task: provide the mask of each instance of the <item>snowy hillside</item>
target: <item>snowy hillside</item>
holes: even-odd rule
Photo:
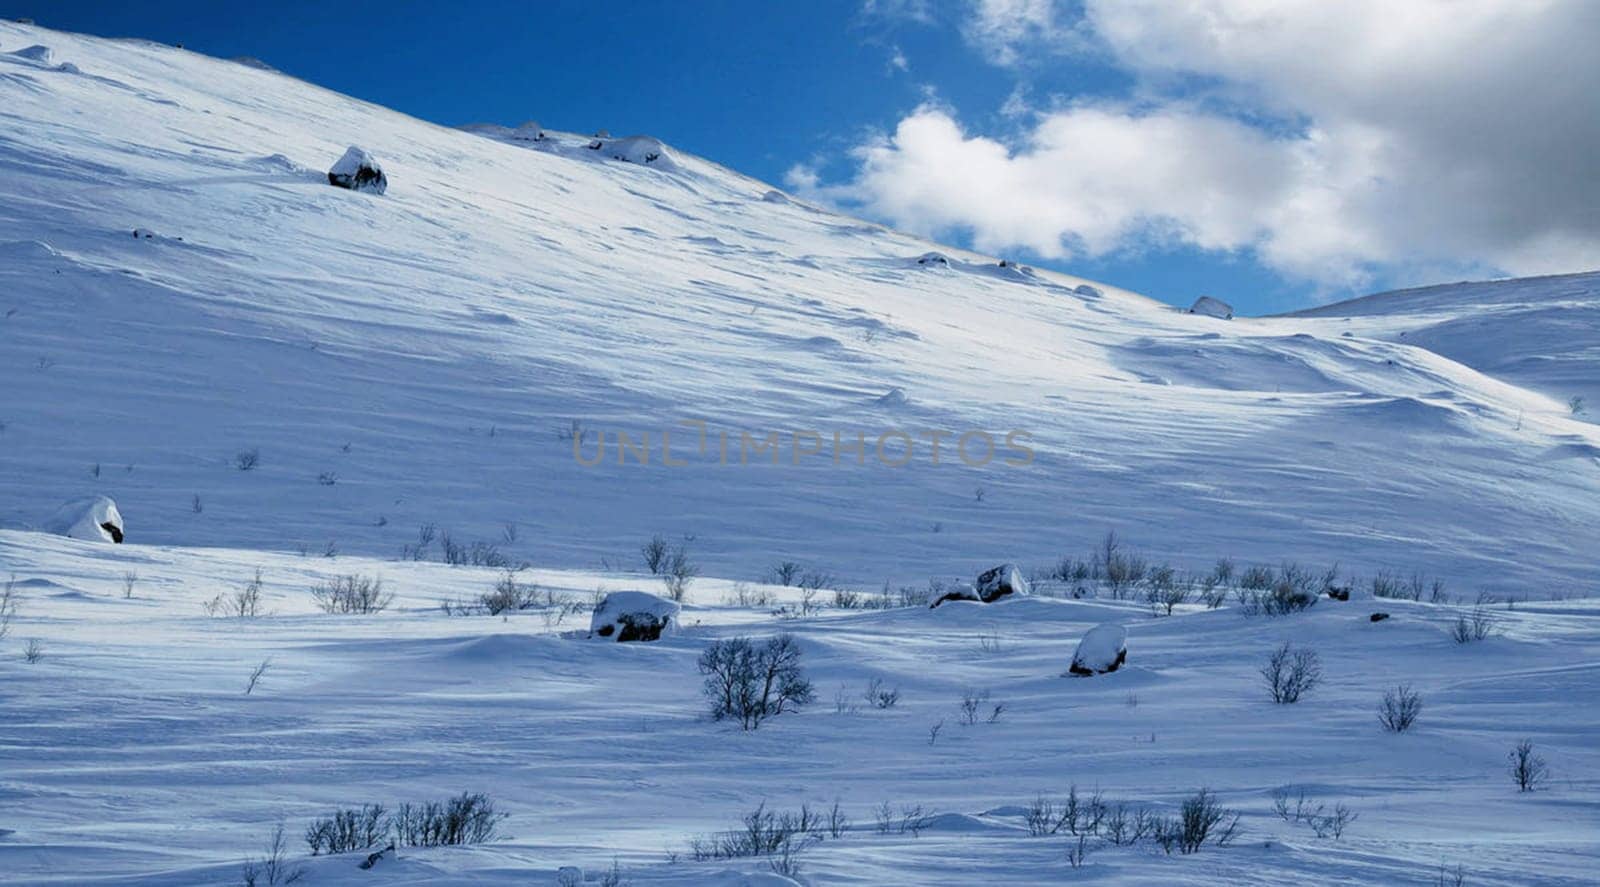
[[[803,884],[1582,884],[1600,865],[1600,711],[1597,702],[1600,456],[1596,275],[1461,285],[1374,297],[1293,316],[1229,320],[1193,315],[1111,286],[947,248],[827,211],[604,119],[623,139],[509,126],[437,127],[271,71],[146,42],[105,40],[0,22],[0,884],[232,885],[279,821],[304,884],[557,884],[562,864],[644,885],[790,885],[773,853],[699,860],[690,848],[756,809],[841,808],[851,824],[803,838]],[[467,847],[406,847],[362,871],[366,851],[308,858],[307,824],[337,808],[436,800],[486,791],[505,815],[496,839]],[[696,659],[718,640],[793,632],[817,699],[750,732],[708,716]],[[1028,805],[1072,787],[1162,819],[1204,787],[1240,816],[1238,841],[1190,855],[1093,831],[1030,835]],[[610,592],[666,592],[641,566],[641,546],[659,534],[664,558],[687,557],[672,628],[648,643],[587,637],[591,612]],[[1324,683],[1295,705],[1271,704],[1258,669],[1283,642],[1320,653]],[[1080,637],[1107,621],[1127,629],[1126,665],[1092,677],[1064,677]],[[990,603],[928,601],[1008,561],[1034,588]],[[355,145],[384,167],[384,191],[332,188],[327,171]],[[1383,732],[1376,703],[1407,682],[1426,705],[1410,733]],[[1151,569],[1125,582],[1086,561],[1109,529]],[[1526,738],[1551,767],[1539,791],[1517,792],[1506,754]],[[1357,813],[1344,834],[1275,812],[1276,797]],[[1253,582],[1309,591],[1310,609],[1268,617]],[[519,572],[443,564],[449,544],[534,565]],[[371,595],[371,614],[322,612],[340,581]],[[1374,599],[1374,584],[1414,580],[1418,600]]]
[[[949,251],[950,265],[916,262],[933,245],[773,196],[764,185],[675,152],[669,168],[614,160],[578,135],[525,143],[436,127],[257,68],[145,43],[96,40],[4,23],[0,37],[6,127],[0,137],[0,276],[4,337],[0,522],[36,527],[61,500],[110,494],[129,522],[130,541],[395,555],[429,521],[463,539],[491,539],[518,523],[522,558],[578,567],[624,558],[649,534],[693,535],[708,570],[753,576],[782,557],[817,563],[860,584],[966,573],[999,556],[1037,564],[1080,549],[1111,527],[1159,556],[1199,566],[1216,557],[1337,561],[1357,571],[1412,570],[1511,591],[1570,589],[1596,577],[1593,561],[1575,556],[1573,534],[1600,519],[1600,466],[1586,454],[1600,434],[1551,397],[1510,386],[1429,352],[1296,319],[1223,321],[1187,315],[1117,289]],[[560,431],[576,418],[594,434],[651,435],[653,464],[580,466]],[[323,172],[353,143],[375,154],[391,180],[383,197],[329,188]],[[741,433],[780,433],[780,465],[715,465],[717,432],[727,431],[736,463]],[[949,457],[957,435],[993,431],[1000,452],[982,469]],[[897,428],[917,436],[912,462],[901,469],[877,463],[876,440]],[[867,439],[867,466],[831,463],[833,432]],[[1004,466],[1004,433],[1031,434],[1032,465]],[[829,446],[793,466],[791,431],[816,431]],[[697,458],[698,431],[680,420],[709,422],[710,458]],[[687,467],[660,467],[662,431]],[[935,467],[928,431],[949,433]],[[260,467],[237,471],[236,454],[255,450]]]
[[[1385,293],[1296,313],[1297,317],[1329,319],[1318,331],[1345,330],[1359,336],[1384,339],[1423,347],[1501,380],[1544,394],[1564,405],[1578,418],[1594,423],[1600,415],[1600,375],[1595,368],[1600,359],[1600,273],[1589,273],[1511,280],[1453,284]],[[1590,440],[1573,439],[1580,448]]]

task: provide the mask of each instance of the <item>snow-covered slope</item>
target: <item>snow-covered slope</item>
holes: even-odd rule
[[[1320,318],[1326,321],[1313,329],[1325,334],[1336,329],[1364,337],[1379,338],[1423,347],[1501,380],[1544,394],[1575,412],[1575,417],[1595,423],[1600,411],[1600,271],[1547,277],[1441,285],[1379,294],[1295,313],[1299,318]]]
[[[536,142],[436,127],[269,71],[143,42],[97,40],[9,23],[0,26],[0,423],[0,522],[35,527],[62,501],[95,493],[115,498],[134,542],[395,554],[428,522],[466,539],[497,539],[508,522],[520,527],[514,555],[561,567],[627,560],[649,534],[691,535],[701,563],[717,575],[754,576],[779,558],[801,559],[863,584],[972,571],[1005,559],[1040,564],[1115,528],[1156,555],[1199,564],[1219,555],[1428,572],[1462,586],[1535,592],[1585,587],[1597,573],[1579,541],[1600,521],[1600,429],[1569,417],[1564,405],[1413,345],[1334,334],[1325,322],[1296,318],[1227,321],[1191,316],[1118,289],[945,249],[948,263],[917,261],[932,245],[771,194],[768,187],[669,148],[666,164],[626,162],[572,134]],[[329,188],[324,172],[352,143],[373,152],[390,179],[385,196]],[[739,433],[781,435],[780,464],[717,465],[719,430],[739,461]],[[581,467],[562,431],[575,418],[608,437],[606,465]],[[951,457],[958,434],[989,430],[1001,444],[992,464],[974,469]],[[875,440],[895,429],[917,436],[906,467],[877,464]],[[652,465],[618,465],[613,433],[650,434]],[[867,465],[831,460],[833,432],[867,437]],[[1032,464],[1008,467],[1002,438],[1012,429],[1031,435]],[[792,465],[792,431],[817,431],[824,451]],[[709,456],[697,455],[698,431],[681,420],[709,422]],[[663,430],[685,466],[660,465]],[[933,464],[928,431],[946,432],[940,465]],[[259,467],[238,471],[235,455],[258,450]]]

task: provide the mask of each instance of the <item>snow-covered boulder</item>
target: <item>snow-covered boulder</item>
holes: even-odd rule
[[[969,601],[977,603],[984,602],[974,587],[965,583],[961,583],[947,589],[938,597],[930,603],[930,609],[935,608],[948,601]]]
[[[786,205],[791,202],[788,196],[782,192],[777,190],[768,190],[763,194],[761,199],[767,203],[782,205]]]
[[[588,147],[616,160],[667,169],[675,169],[676,165],[661,142],[651,136],[631,136],[614,139],[603,137],[592,140]]]
[[[352,145],[339,160],[328,171],[328,182],[337,187],[380,194],[386,193],[387,178],[378,162],[367,151]]]
[[[1113,672],[1120,668],[1126,661],[1126,630],[1121,624],[1105,623],[1092,628],[1080,641],[1068,671],[1073,675],[1088,676]]]
[[[670,600],[640,591],[621,591],[608,594],[595,610],[591,618],[590,635],[621,641],[654,641],[676,625],[681,609],[680,605]]]
[[[33,45],[28,47],[10,52],[9,54],[15,57],[37,62],[43,64],[48,64],[52,61],[53,53],[50,47],[43,45]]]
[[[1101,298],[1103,294],[1098,288],[1088,284],[1080,284],[1073,288],[1075,293],[1091,298]]]
[[[122,543],[124,539],[124,526],[123,519],[114,501],[105,496],[93,496],[71,501],[61,506],[43,526],[46,532],[83,540]]]
[[[990,569],[979,574],[974,584],[975,589],[983,602],[988,603],[1009,595],[1028,595],[1030,588],[1020,569],[1015,564],[1007,563]]]
[[[948,257],[938,252],[928,252],[918,257],[915,261],[917,265],[925,267],[938,268],[946,268],[950,267],[950,261]]]
[[[514,140],[523,141],[543,141],[546,137],[545,132],[537,121],[527,121],[512,129],[509,137]]]
[[[1232,319],[1234,315],[1233,307],[1227,303],[1209,296],[1200,296],[1188,311],[1188,313],[1224,319]]]

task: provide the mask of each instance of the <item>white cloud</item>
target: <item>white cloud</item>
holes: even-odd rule
[[[1351,284],[1373,269],[1401,275],[1406,267],[1494,267],[1518,274],[1600,267],[1600,51],[1600,4],[1583,0],[1354,0],[1333,4],[1312,0],[1089,0],[1079,21],[1044,0],[981,0],[973,5],[965,33],[996,64],[1015,64],[1042,39],[1070,49],[1091,33],[1114,64],[1140,76],[1142,101],[1138,106],[1102,98],[1034,114],[1022,134],[1005,142],[965,132],[952,111],[925,105],[903,118],[892,134],[859,147],[853,180],[812,192],[928,234],[967,232],[982,250],[1028,249],[1044,257],[1093,256],[1163,242],[1217,250],[1252,250],[1264,264],[1291,275]],[[1259,119],[1293,122],[1265,127]]]
[[[891,72],[909,72],[910,68],[909,60],[900,47],[896,46],[891,47],[891,53],[888,64]]]

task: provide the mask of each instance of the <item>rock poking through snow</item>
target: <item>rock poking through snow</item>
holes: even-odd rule
[[[681,609],[678,603],[647,593],[636,591],[622,591],[608,594],[596,609],[591,619],[590,635],[622,642],[657,640],[676,625]]]
[[[1027,581],[1023,576],[1021,570],[1015,564],[1007,563],[990,569],[980,574],[975,581],[974,586],[982,601],[988,603],[1009,595],[1027,595],[1030,589]]]
[[[387,178],[378,162],[367,151],[352,145],[328,172],[329,183],[335,186],[351,190],[369,192],[381,195],[386,192]]]
[[[949,601],[969,601],[977,603],[984,603],[982,598],[973,586],[963,583],[946,590],[930,604],[930,609],[939,607],[940,605]]]
[[[1227,303],[1209,296],[1200,296],[1187,313],[1231,320],[1234,316],[1233,307]]]
[[[510,139],[521,141],[543,141],[546,137],[545,132],[538,122],[529,120],[514,128],[510,134]]]
[[[124,542],[124,526],[123,519],[114,501],[104,496],[93,496],[71,501],[62,505],[44,525],[45,532],[82,540],[120,543]]]
[[[622,138],[596,137],[588,146],[591,150],[595,150],[615,160],[667,169],[675,169],[676,165],[661,142],[653,137],[645,136],[631,136]]]
[[[1071,674],[1081,676],[1092,676],[1116,671],[1125,663],[1127,631],[1123,626],[1115,623],[1104,623],[1093,628],[1081,639],[1069,668]]]

